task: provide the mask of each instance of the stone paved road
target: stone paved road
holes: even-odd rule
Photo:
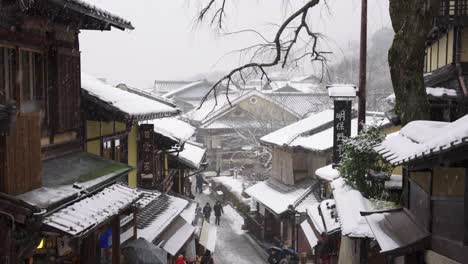
[[[217,238],[214,256],[214,262],[217,264],[266,264],[266,263],[252,246],[244,235],[241,229],[242,222],[241,217],[230,205],[226,205],[223,209],[225,213],[221,218],[221,224],[218,228]],[[194,189],[193,192],[196,196],[195,200],[203,207],[208,201],[213,208],[216,200],[207,188],[204,193],[197,195]],[[210,220],[214,224],[214,213]]]

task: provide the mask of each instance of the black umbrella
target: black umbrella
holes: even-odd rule
[[[167,264],[167,252],[144,239],[145,238],[138,238],[138,239],[130,242],[124,247],[122,248],[122,252],[124,256],[127,263],[138,264]]]

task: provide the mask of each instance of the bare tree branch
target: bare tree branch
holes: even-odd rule
[[[317,44],[321,34],[312,32],[307,22],[308,11],[319,3],[320,0],[309,0],[300,8],[288,17],[279,27],[272,42],[268,40],[261,34],[254,30],[244,30],[238,32],[253,32],[260,36],[266,43],[258,48],[250,62],[236,68],[232,70],[227,74],[216,82],[202,99],[200,107],[209,97],[212,93],[216,98],[216,90],[223,82],[227,82],[225,95],[228,97],[229,93],[229,87],[235,76],[239,76],[245,82],[243,75],[243,71],[252,70],[260,73],[260,79],[266,78],[267,82],[271,82],[266,70],[267,68],[279,65],[284,68],[289,61],[288,59],[302,31],[304,31],[312,41],[312,47],[301,57],[310,56],[312,61],[321,61],[323,66],[325,61],[324,52],[317,51]],[[274,58],[268,62],[256,62],[254,60],[259,53],[268,47],[273,48]],[[221,7],[216,10],[210,24],[217,20],[219,29],[221,28],[223,19],[226,0],[223,0]],[[209,9],[213,7],[215,0],[210,0],[209,4],[200,12],[199,21],[203,20]],[[291,28],[295,28],[292,39],[284,40]],[[300,17],[300,24],[297,26],[293,26],[295,22]],[[297,63],[297,59],[291,61]]]

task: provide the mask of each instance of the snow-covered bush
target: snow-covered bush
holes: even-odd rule
[[[385,134],[377,127],[370,126],[365,128],[362,133],[355,137],[347,139],[343,142],[342,151],[342,157],[339,168],[340,173],[346,182],[348,184],[362,193],[365,197],[370,198],[385,199],[384,181],[388,179],[393,169],[392,165],[385,161],[373,148],[373,147],[382,142],[385,138]]]

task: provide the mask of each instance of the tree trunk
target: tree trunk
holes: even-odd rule
[[[428,34],[431,29],[433,19],[437,12],[440,0],[390,0],[390,14],[393,28],[395,32],[393,43],[388,53],[388,58],[392,82],[396,98],[396,102],[395,111],[400,117],[403,126],[411,121],[429,119],[430,115],[430,107],[427,98],[423,76],[424,72],[425,44]]]

